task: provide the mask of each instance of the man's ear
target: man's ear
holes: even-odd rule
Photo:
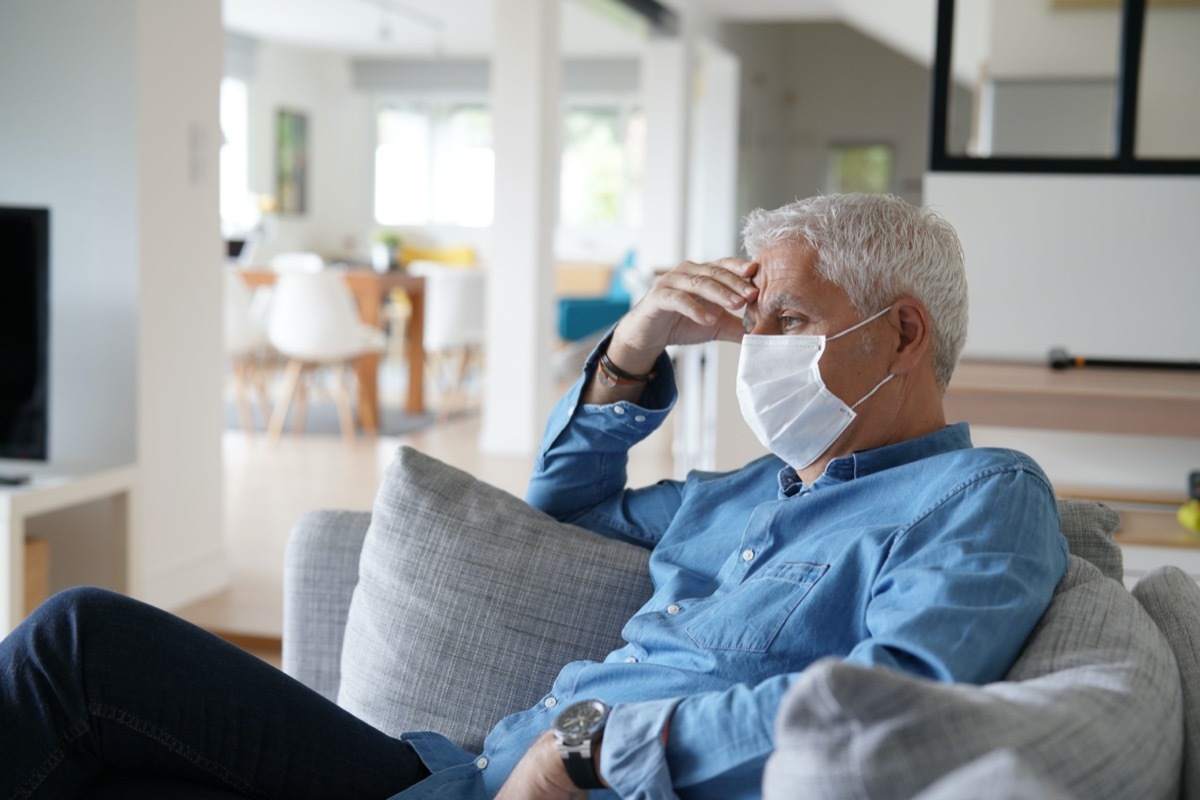
[[[932,353],[932,325],[927,309],[919,300],[911,297],[902,297],[895,302],[888,315],[888,320],[898,333],[895,346],[891,370],[892,374],[905,374],[912,371],[919,365],[930,361]]]

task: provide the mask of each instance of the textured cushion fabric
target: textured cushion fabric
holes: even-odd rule
[[[1068,795],[1097,800],[1112,798],[1164,799],[1177,797],[1182,754],[1181,692],[1174,657],[1166,641],[1136,600],[1121,585],[1075,555],[1050,605],[1005,681],[982,686],[941,684],[897,673],[827,659],[810,667],[789,690],[777,719],[776,751],[768,761],[764,782],[765,800],[789,798],[911,798],[950,773],[998,749],[1010,749],[1028,769]]]
[[[1200,797],[1200,586],[1187,574],[1177,567],[1165,566],[1156,569],[1141,578],[1133,589],[1133,594],[1160,628],[1173,649],[1181,676],[1184,712],[1184,761],[1181,797],[1189,798]]]
[[[1106,576],[1119,582],[1123,581],[1124,573],[1122,551],[1112,536],[1120,526],[1120,516],[1110,508],[1097,502],[1065,500],[1058,501],[1062,532],[1068,543],[1070,552],[1093,564]]]
[[[368,512],[337,510],[321,510],[307,513],[297,520],[289,535],[285,552],[282,657],[283,670],[331,700],[336,699],[340,678],[340,663],[344,632],[353,591],[358,579],[359,553],[371,519]]]
[[[947,774],[916,796],[914,800],[1004,800],[1075,800],[1023,762],[1015,751],[1006,748],[994,751]]]
[[[417,730],[436,730],[470,751],[478,752],[487,733],[502,716],[531,706],[547,691],[561,667],[574,660],[600,658],[621,644],[620,629],[651,594],[645,549],[605,538],[557,521],[503,491],[405,446],[390,466],[379,489],[359,561],[359,581],[352,598],[342,654],[339,704],[391,735]]]

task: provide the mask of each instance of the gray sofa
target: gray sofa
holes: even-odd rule
[[[811,665],[787,695],[776,720],[776,750],[764,771],[763,796],[769,800],[788,798],[1127,798],[1142,800],[1200,797],[1200,737],[1196,690],[1200,685],[1200,588],[1178,569],[1164,568],[1144,577],[1130,593],[1122,583],[1121,552],[1112,539],[1119,517],[1100,504],[1059,501],[1071,553],[1069,569],[1043,618],[1005,680],[984,686],[946,685],[829,660]],[[283,669],[385,731],[435,730],[476,751],[495,720],[539,701],[563,663],[601,657],[619,643],[622,624],[649,596],[645,551],[555,521],[510,495],[410,448],[401,448],[382,482],[372,512],[314,511],[298,521],[289,540],[285,569]]]

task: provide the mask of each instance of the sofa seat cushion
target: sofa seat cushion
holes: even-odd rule
[[[800,790],[808,798],[912,798],[951,773],[999,750],[1009,750],[1026,771],[1068,796],[1098,800],[1106,798],[1174,799],[1178,794],[1182,743],[1181,691],[1173,653],[1152,620],[1123,586],[1073,554],[1065,577],[1006,680],[984,686],[941,684],[893,672],[828,660],[810,666],[788,692],[777,720],[776,751],[768,761],[763,794],[767,800],[795,797]]]
[[[1184,710],[1184,762],[1181,797],[1189,798],[1200,797],[1200,588],[1194,579],[1182,570],[1173,566],[1164,566],[1156,569],[1141,578],[1133,588],[1133,596],[1140,602],[1162,631],[1173,649],[1180,672]]]
[[[377,494],[359,562],[359,580],[352,596],[342,654],[338,704],[390,735],[419,730],[437,731],[471,752],[480,752],[485,735],[503,716],[533,706],[549,688],[561,667],[574,660],[599,659],[622,644],[619,634],[624,624],[649,597],[648,551],[559,522],[508,493],[408,447],[402,447],[386,472]]]

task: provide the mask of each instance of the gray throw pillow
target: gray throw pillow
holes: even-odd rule
[[[420,730],[435,730],[473,752],[480,752],[485,735],[502,717],[535,704],[550,687],[560,668],[573,660],[598,659],[621,644],[621,627],[650,596],[646,549],[605,538],[559,522],[501,490],[408,447],[402,447],[387,471],[377,494],[359,562],[359,580],[352,597],[342,654],[339,705],[391,735]]]
[[[1122,551],[1112,536],[1120,528],[1120,516],[1112,509],[1098,502],[1060,499],[1058,503],[1062,532],[1067,541],[1070,553],[1092,563],[1107,577],[1122,583],[1124,576]]]
[[[768,761],[764,784],[764,800],[798,797],[881,800],[913,797],[947,775],[999,749],[1009,749],[1027,770],[1070,796],[1095,800],[1134,798],[1150,800],[1177,798],[1182,754],[1181,692],[1173,653],[1152,621],[1124,587],[1078,556],[1074,555],[1049,607],[1005,681],[982,686],[941,684],[890,671],[828,660],[812,665],[788,691],[776,723],[776,751]]]
[[[1133,588],[1133,595],[1142,605],[1164,634],[1174,652],[1181,677],[1184,711],[1184,766],[1182,776],[1183,783],[1181,797],[1187,798],[1200,797],[1200,587],[1185,571],[1173,566],[1162,566],[1143,576]]]

